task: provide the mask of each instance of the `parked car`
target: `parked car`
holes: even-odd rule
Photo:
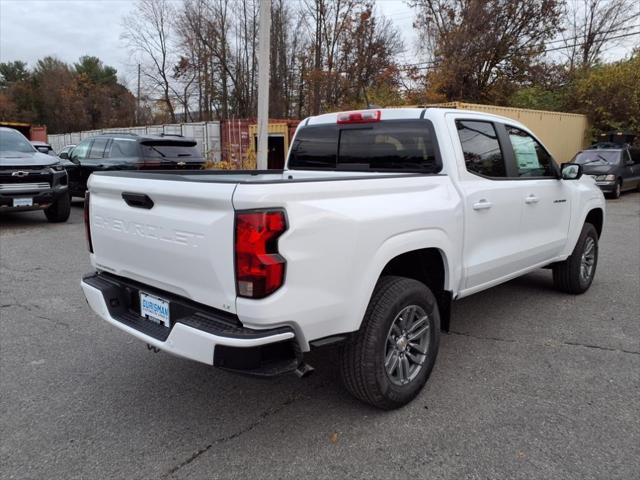
[[[53,156],[57,156],[51,145],[45,142],[41,141],[30,141],[30,142],[39,152]]]
[[[103,134],[83,140],[68,153],[68,160],[77,166],[68,169],[71,195],[84,197],[89,176],[94,172],[103,171],[128,170],[152,170],[201,169],[204,164],[204,159],[199,151],[195,140],[177,135],[149,135],[139,136],[135,134],[121,133]]]
[[[636,189],[640,190],[640,152],[624,145],[609,143],[601,143],[593,146],[576,154],[571,161],[582,165],[584,173],[593,177],[599,187],[611,198],[618,199],[622,191]]]
[[[156,349],[226,369],[264,376],[293,371],[303,375],[311,370],[302,358],[305,352],[328,345],[340,345],[341,374],[346,387],[355,397],[386,410],[404,405],[419,393],[435,364],[441,328],[448,329],[451,302],[543,267],[551,267],[556,288],[571,294],[585,293],[594,279],[605,212],[604,196],[591,179],[581,177],[581,164],[556,165],[548,151],[524,125],[510,119],[473,111],[428,108],[375,110],[320,115],[301,122],[295,134],[285,171],[212,171],[161,173],[139,171],[99,172],[91,176],[85,208],[86,230],[91,262],[96,272],[83,277],[82,286],[90,307],[105,320]]]
[[[69,155],[69,152],[77,145],[73,144],[69,144],[69,145],[64,146],[58,155],[60,158],[64,159],[68,159]]]
[[[68,219],[70,212],[70,199],[68,191],[68,176],[57,157],[41,153],[18,131],[10,128],[0,127],[0,212],[14,211],[43,210],[47,219],[51,222],[63,222]]]

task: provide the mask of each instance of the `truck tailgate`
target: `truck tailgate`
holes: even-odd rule
[[[138,281],[212,307],[235,313],[234,240],[234,213],[232,198],[236,183],[206,183],[159,180],[147,177],[127,178],[104,175],[92,175],[89,182],[91,238],[94,252],[90,259],[95,268]],[[123,193],[146,195],[153,203],[152,207],[131,206],[123,199]]]

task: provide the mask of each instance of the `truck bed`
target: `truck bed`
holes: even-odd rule
[[[443,224],[455,223],[450,200],[456,197],[447,176],[410,173],[287,170],[283,171],[251,171],[141,172],[121,171],[92,174],[89,182],[90,200],[90,225],[94,252],[91,257],[94,268],[157,288],[230,313],[236,313],[239,302],[236,296],[234,265],[234,225],[236,212],[268,208],[281,208],[286,211],[289,228],[279,240],[280,252],[287,260],[287,283],[278,293],[261,304],[289,295],[302,295],[297,290],[311,291],[311,284],[334,285],[353,280],[340,277],[336,281],[330,265],[347,265],[360,271],[376,266],[369,264],[370,257],[382,243],[399,232],[416,230],[423,224],[422,205],[430,204],[436,218],[443,214]],[[335,305],[335,292],[324,292],[314,286],[315,305],[326,303],[335,309],[336,321],[344,314],[344,306]],[[146,207],[126,204],[123,195],[147,196],[153,204]],[[243,321],[253,328],[260,326],[249,313]],[[356,246],[368,250],[356,260],[352,255]],[[291,308],[298,303],[285,301]]]

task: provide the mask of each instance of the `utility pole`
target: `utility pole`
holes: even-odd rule
[[[268,137],[269,95],[270,41],[271,15],[271,0],[260,0],[259,21],[258,84],[258,135],[257,158],[257,168],[260,170],[267,169],[268,163]]]
[[[136,110],[136,124],[139,125],[140,121],[140,107],[141,85],[141,65],[140,63],[138,64],[137,85]]]

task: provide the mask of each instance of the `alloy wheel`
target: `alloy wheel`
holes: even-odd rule
[[[430,335],[430,328],[429,317],[423,308],[417,305],[409,305],[401,310],[394,319],[388,333],[385,346],[385,356],[384,363],[386,372],[391,382],[397,385],[406,385],[418,376],[424,365],[429,347]]]

